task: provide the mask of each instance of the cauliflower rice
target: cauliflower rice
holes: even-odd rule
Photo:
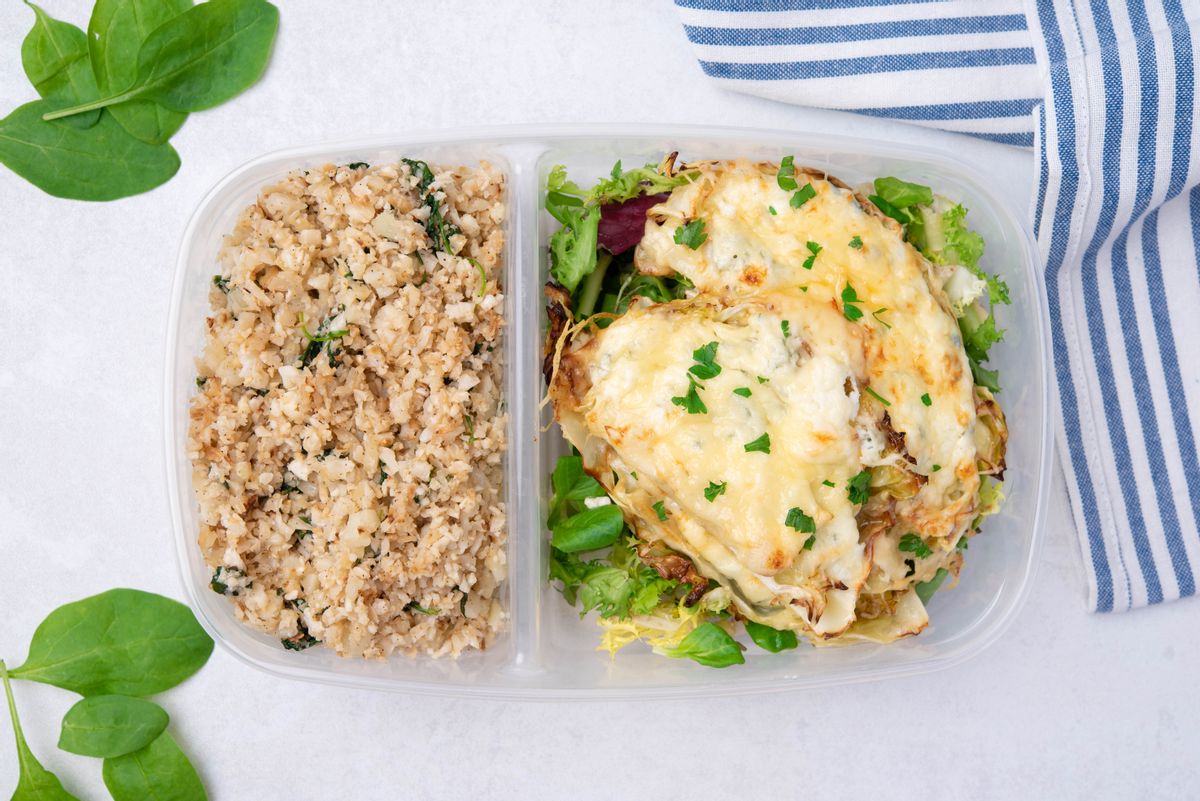
[[[506,420],[501,393],[502,265],[505,180],[493,166],[439,168],[404,160],[381,166],[328,166],[295,173],[263,191],[241,216],[220,254],[221,275],[214,277],[205,346],[198,361],[197,393],[191,402],[188,448],[200,514],[199,546],[213,572],[212,589],[229,597],[239,618],[299,650],[319,642],[345,656],[384,657],[394,652],[450,655],[487,646],[505,619],[498,589],[505,576],[506,521],[501,492]]]

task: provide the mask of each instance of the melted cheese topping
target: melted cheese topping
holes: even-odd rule
[[[696,285],[693,299],[665,304],[638,304],[603,330],[574,339],[565,357],[578,386],[550,388],[564,432],[647,540],[659,540],[693,559],[700,571],[729,588],[743,615],[778,628],[792,628],[819,640],[836,637],[890,639],[919,631],[928,619],[909,588],[955,558],[954,546],[973,516],[979,480],[975,464],[975,392],[957,325],[928,263],[903,240],[895,224],[865,211],[852,193],[816,176],[797,174],[800,187],[810,180],[816,196],[794,209],[776,182],[774,165],[720,162],[701,165],[699,178],[651,209],[635,263],[645,274],[683,274]],[[886,465],[921,483],[919,489],[899,499],[860,533],[863,510],[848,500],[847,481],[861,470]],[[691,414],[671,399],[685,395],[694,350],[715,341],[721,374],[698,383],[707,414]],[[919,533],[938,552],[914,576],[912,554],[899,551],[899,539],[907,532]],[[674,242],[675,230],[696,218],[704,221],[707,239],[696,251]],[[856,623],[856,607],[863,592],[876,593],[890,613]],[[816,522],[815,538],[784,523],[792,507]],[[770,454],[744,449],[765,433],[770,438]],[[669,517],[661,522],[651,506],[662,500]],[[725,492],[709,500],[704,490],[723,483]],[[862,312],[857,321],[847,318],[848,304]],[[897,602],[888,601],[892,590],[905,590]]]

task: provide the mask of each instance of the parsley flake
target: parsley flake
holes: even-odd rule
[[[892,326],[881,318],[880,315],[889,311],[885,306],[876,310],[872,314],[873,318],[879,323],[889,330]]]
[[[810,270],[814,267],[816,256],[824,249],[821,245],[812,241],[808,241],[806,244],[807,249],[809,250],[811,255],[806,258],[802,266],[806,269]]]
[[[808,201],[812,199],[816,196],[816,192],[811,183],[807,184],[794,193],[790,199],[789,204],[793,209],[798,209]]]
[[[727,488],[727,482],[721,482],[720,484],[710,481],[708,487],[705,488],[704,493],[705,497],[710,503],[715,501],[717,497],[725,493]]]
[[[855,290],[848,282],[841,293],[841,297],[844,306],[843,313],[846,319],[852,322],[859,320],[863,316],[863,312],[856,304],[863,302],[857,295]]]
[[[836,484],[832,481],[827,479],[822,482],[823,485],[832,488],[836,487]]]
[[[684,396],[680,396],[672,397],[671,402],[676,405],[683,407],[690,414],[704,414],[708,411],[706,406],[698,394],[697,390],[700,386],[691,375],[688,375],[689,386],[687,391]]]
[[[932,405],[932,401],[930,396],[927,392],[921,396],[920,400],[926,407],[930,407]]]
[[[768,206],[768,210],[770,214],[774,216],[778,214],[774,206]]]
[[[703,219],[697,219],[677,228],[674,233],[674,241],[676,244],[683,245],[693,250],[697,250],[707,239],[707,234],[705,231],[705,225]]]
[[[931,472],[937,472],[941,470],[941,465],[935,464],[933,466],[932,464]]]
[[[785,519],[785,525],[801,533],[814,533],[816,530],[815,520],[798,507],[792,507],[788,512]]]
[[[918,558],[925,558],[933,554],[933,552],[922,538],[918,534],[910,532],[904,535],[900,540],[898,547],[900,551],[914,554]]]
[[[781,330],[785,341],[790,334],[790,322],[787,320],[781,320]]]
[[[696,363],[689,368],[689,372],[698,379],[705,380],[713,378],[720,374],[721,368],[715,361],[716,352],[718,347],[718,342],[713,341],[693,351],[693,358]]]
[[[767,378],[763,376],[757,376],[757,380],[759,384],[763,384],[769,382],[769,378]]]
[[[815,534],[811,534],[806,540],[802,547],[802,550],[811,550],[815,544],[816,536]]]
[[[794,177],[795,172],[794,165],[794,156],[788,155],[781,159],[776,178],[778,186],[785,191],[791,191],[796,190],[798,185]]]
[[[750,397],[752,393],[749,387],[738,387],[733,390],[733,394],[738,395],[742,397]]]
[[[869,497],[870,470],[864,469],[849,480],[847,484],[848,492],[848,498],[851,503],[860,505],[866,502]]]
[[[664,501],[660,500],[652,505],[652,508],[660,521],[666,521],[668,517],[665,507]]]
[[[762,452],[766,454],[770,454],[770,441],[769,434],[764,432],[763,434],[754,440],[744,445],[745,452]]]
[[[855,235],[849,242],[849,247],[861,250],[863,246],[862,238],[858,235]]]

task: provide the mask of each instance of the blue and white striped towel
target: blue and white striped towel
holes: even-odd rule
[[[1200,563],[1200,467],[1196,447],[1200,408],[1200,357],[1185,357],[1188,342],[1200,347],[1200,111],[1197,103],[1194,58],[1200,48],[1200,2],[1173,0],[675,0],[705,73],[733,89],[791,102],[906,120],[1036,149],[1039,178],[1030,211],[1045,271],[1061,417],[1058,436],[1089,581],[1089,604],[1096,611],[1117,611],[1194,595]]]

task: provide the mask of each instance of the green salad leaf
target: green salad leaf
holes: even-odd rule
[[[100,95],[88,58],[88,43],[86,35],[78,27],[51,17],[39,6],[26,0],[26,4],[35,12],[34,25],[22,43],[21,52],[24,71],[37,92],[53,106],[72,105],[92,100]],[[99,119],[100,111],[96,110],[71,120],[70,124],[85,128],[94,125]]]
[[[201,668],[211,655],[213,643],[187,607],[177,601],[137,590],[115,589],[62,606],[50,613],[35,631],[26,663],[8,672],[14,677],[50,684],[87,696],[109,694],[143,696],[157,693],[177,685]]]
[[[552,549],[550,561],[550,579],[561,581],[564,598],[573,606],[578,599],[581,605],[581,617],[594,608],[601,617],[625,619],[635,615],[648,614],[658,606],[663,595],[673,592],[678,583],[661,577],[654,569],[639,561],[634,548],[632,536],[627,534],[618,541],[607,558],[584,561],[575,555]]]
[[[772,653],[778,653],[785,650],[793,649],[798,647],[798,640],[794,631],[788,630],[778,630],[747,619],[744,624],[746,630],[752,641],[761,648]]]
[[[104,760],[102,771],[103,782],[115,801],[206,801],[207,796],[199,775],[186,755],[171,735],[164,732],[143,749],[121,756]]]
[[[597,550],[614,544],[624,527],[624,517],[619,507],[610,503],[605,505],[587,509],[555,523],[552,527],[552,545],[565,553],[573,553]]]
[[[82,699],[69,709],[63,720],[58,746],[62,750],[81,755],[102,758],[118,757],[144,748],[164,731],[169,721],[167,713],[155,703],[143,699],[117,695],[100,695]]]
[[[665,655],[675,658],[688,658],[707,667],[721,668],[736,664],[743,664],[745,660],[742,647],[729,633],[713,622],[704,622],[684,638],[677,647],[664,650]]]
[[[132,85],[95,100],[45,114],[43,119],[50,120],[138,99],[152,101],[177,112],[201,111],[223,103],[252,86],[265,71],[278,25],[278,8],[265,0],[209,0],[170,19],[152,31],[139,48],[136,78]]]
[[[0,659],[0,678],[3,682],[18,754],[18,784],[11,801],[79,801],[76,797],[65,790],[57,776],[44,768],[36,758],[28,747],[18,715],[11,688],[10,673]]]
[[[927,581],[916,584],[914,589],[923,604],[927,604],[931,598],[940,588],[949,574],[945,568],[938,568],[933,578]]]
[[[99,93],[111,94],[132,85],[137,77],[138,55],[142,45],[153,31],[192,7],[192,0],[96,0],[88,26],[88,45],[91,63]],[[150,100],[130,100],[107,107],[108,111],[126,131],[136,138],[152,144],[164,143],[181,127],[188,115],[183,112],[169,110]]]

